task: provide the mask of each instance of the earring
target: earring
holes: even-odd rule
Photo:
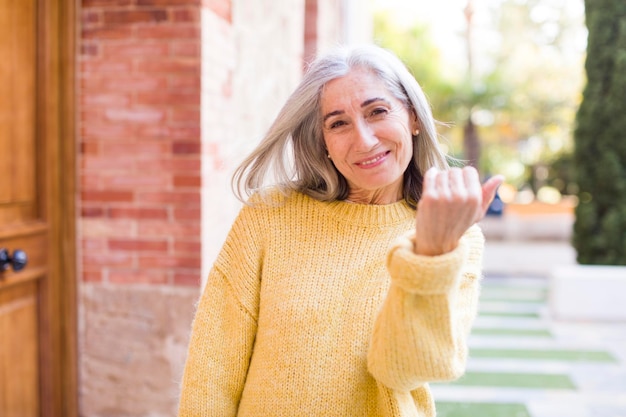
[[[419,133],[419,129],[415,129],[413,133],[414,136],[417,136]]]
[[[328,159],[332,159],[330,155],[331,154],[327,154]]]

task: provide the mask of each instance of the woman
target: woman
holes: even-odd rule
[[[422,90],[401,62],[392,53],[374,46],[354,48],[340,48],[313,63],[256,150],[239,166],[233,183],[250,197],[238,216],[212,270],[197,309],[184,376],[179,416],[435,416],[435,408],[427,382],[457,379],[463,372],[467,355],[466,340],[476,309],[484,238],[475,223],[482,218],[502,178],[494,177],[482,186],[474,168],[450,168],[438,145],[434,121]]]

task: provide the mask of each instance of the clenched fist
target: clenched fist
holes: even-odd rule
[[[501,175],[494,176],[481,185],[478,173],[472,166],[463,168],[453,168],[444,171],[432,168],[427,171],[424,176],[422,195],[417,207],[415,253],[422,255],[432,256],[444,254],[456,248],[460,239],[468,228],[483,218],[498,188],[504,179]]]

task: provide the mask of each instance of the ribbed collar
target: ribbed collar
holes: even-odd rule
[[[404,200],[394,203],[383,205],[365,204],[342,201],[326,202],[319,201],[300,193],[296,193],[297,197],[302,199],[309,200],[308,203],[315,205],[319,210],[338,221],[361,226],[375,226],[380,227],[393,226],[411,221],[415,219],[415,212]]]

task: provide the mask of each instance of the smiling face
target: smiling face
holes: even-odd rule
[[[401,101],[393,96],[382,81],[370,71],[356,68],[352,70],[345,76],[332,80],[325,85],[321,97],[321,107],[323,122],[323,137],[330,157],[335,166],[347,181],[350,189],[348,199],[355,202],[385,204],[399,201],[402,197],[403,175],[413,157],[412,133],[417,127],[417,120]]]

